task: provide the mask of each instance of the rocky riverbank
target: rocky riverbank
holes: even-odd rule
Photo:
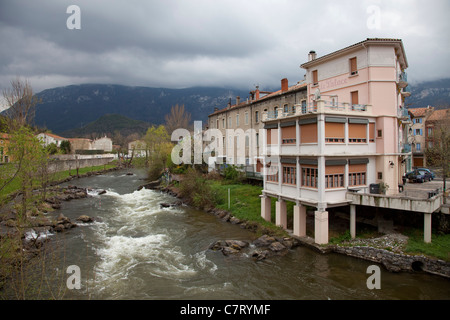
[[[340,244],[317,245],[311,237],[298,238],[293,236],[287,237],[276,237],[271,230],[267,229],[252,221],[243,221],[235,217],[229,212],[215,208],[201,208],[207,212],[213,214],[222,220],[256,232],[264,234],[252,242],[248,241],[228,240],[219,240],[210,246],[211,250],[220,251],[227,256],[240,256],[251,257],[257,260],[262,260],[275,255],[284,255],[291,249],[300,245],[309,247],[321,253],[325,254],[333,252],[374,262],[382,265],[388,270],[392,272],[425,272],[445,277],[450,278],[450,262],[421,255],[408,254],[404,252],[408,238],[400,233],[388,234],[377,238],[367,239],[357,239],[345,241]],[[161,187],[156,181],[142,187],[160,190],[184,201],[179,195],[177,189],[173,186]]]

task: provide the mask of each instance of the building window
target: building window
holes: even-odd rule
[[[245,112],[245,124],[248,125],[249,121],[249,119],[248,112]]]
[[[282,142],[282,144],[295,144],[296,142],[296,127],[294,126],[288,126],[290,127],[285,127],[281,128]]]
[[[267,134],[267,145],[276,144],[278,144],[278,129],[268,129],[266,130]]]
[[[416,143],[416,151],[421,151],[421,144],[420,143]]]
[[[414,136],[418,135],[422,136],[422,129],[415,129],[414,132]]]
[[[427,129],[427,133],[428,137],[432,136],[433,134],[433,128],[432,127],[428,127]]]
[[[278,107],[275,107],[274,110],[274,114],[275,118],[278,118]]]
[[[375,123],[369,123],[369,142],[375,142]]]
[[[349,143],[366,143],[367,141],[367,124],[353,123],[349,123],[348,126]]]
[[[273,166],[269,166],[267,169],[266,181],[269,182],[278,182],[278,167],[276,164]]]
[[[318,184],[318,169],[313,167],[302,167],[302,186],[305,187],[317,188]]]
[[[294,166],[283,166],[283,183],[286,184],[296,185],[296,167]]]
[[[350,62],[350,73],[351,75],[355,75],[358,74],[357,67],[357,58],[355,57],[353,58],[351,58],[349,62]]]
[[[285,104],[283,110],[283,111],[285,114],[289,113],[289,109],[288,104]]]
[[[422,118],[415,118],[414,121],[414,123],[418,123],[421,124],[422,122]]]
[[[301,133],[300,142],[303,143],[317,143],[318,141],[317,127],[317,123],[313,123],[309,124],[302,124],[301,127]]]
[[[312,78],[313,86],[319,85],[318,84],[318,72],[319,71],[316,70],[312,71]]]
[[[236,125],[238,128],[239,124],[239,114],[237,114],[236,117]]]
[[[377,138],[382,138],[382,130],[377,130]]]
[[[353,105],[357,105],[359,104],[359,100],[358,91],[354,91],[352,92],[351,93],[351,103],[353,107]]]
[[[382,172],[378,172],[378,174],[377,175],[379,180],[382,180],[383,178]]]
[[[366,185],[367,181],[366,182],[366,177],[367,165],[365,164],[351,164],[349,165],[348,186],[359,186]]]
[[[225,127],[225,118],[222,119],[222,125],[224,129]]]
[[[258,123],[259,121],[259,111],[255,111],[255,122]]]
[[[259,133],[256,133],[256,147],[259,148]]]
[[[343,123],[326,122],[325,125],[325,142],[330,143],[344,143],[345,141],[345,124]]]
[[[306,114],[307,112],[307,104],[306,100],[303,100],[301,103],[301,108],[302,114]]]
[[[345,166],[341,165],[332,165],[330,166],[326,166],[325,169],[325,187],[326,189],[335,188],[343,188],[344,186],[344,180]]]
[[[219,119],[217,119],[216,122],[216,128],[219,129]]]
[[[328,175],[325,175],[325,187],[326,189],[335,188],[340,188],[344,187],[344,174],[332,174]]]

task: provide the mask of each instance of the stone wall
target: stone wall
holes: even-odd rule
[[[78,159],[56,159],[50,160],[49,165],[49,172],[56,172],[70,170],[76,170],[77,168],[81,168],[93,166],[97,166],[106,165],[114,159],[112,155],[111,157],[92,158]]]
[[[382,264],[388,270],[394,272],[407,271],[411,272],[422,271],[450,278],[450,263],[442,260],[437,260],[428,258],[422,255],[410,255],[391,252],[387,250],[363,246],[336,246],[332,249],[335,252],[371,261]]]

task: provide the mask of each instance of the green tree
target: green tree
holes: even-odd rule
[[[160,177],[164,170],[171,162],[167,160],[170,158],[171,152],[173,146],[171,142],[168,134],[164,126],[162,125],[157,127],[153,126],[147,130],[147,132],[144,138],[149,155],[149,169],[148,173],[149,179],[154,180]]]
[[[69,141],[67,140],[62,140],[60,146],[60,150],[65,154],[70,154],[71,150],[71,145]]]

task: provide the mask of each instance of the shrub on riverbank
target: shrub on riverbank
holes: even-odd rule
[[[195,207],[203,209],[214,206],[216,202],[216,196],[206,178],[199,172],[194,168],[188,168],[181,181],[180,181],[178,189],[179,189],[180,195],[183,198]]]

